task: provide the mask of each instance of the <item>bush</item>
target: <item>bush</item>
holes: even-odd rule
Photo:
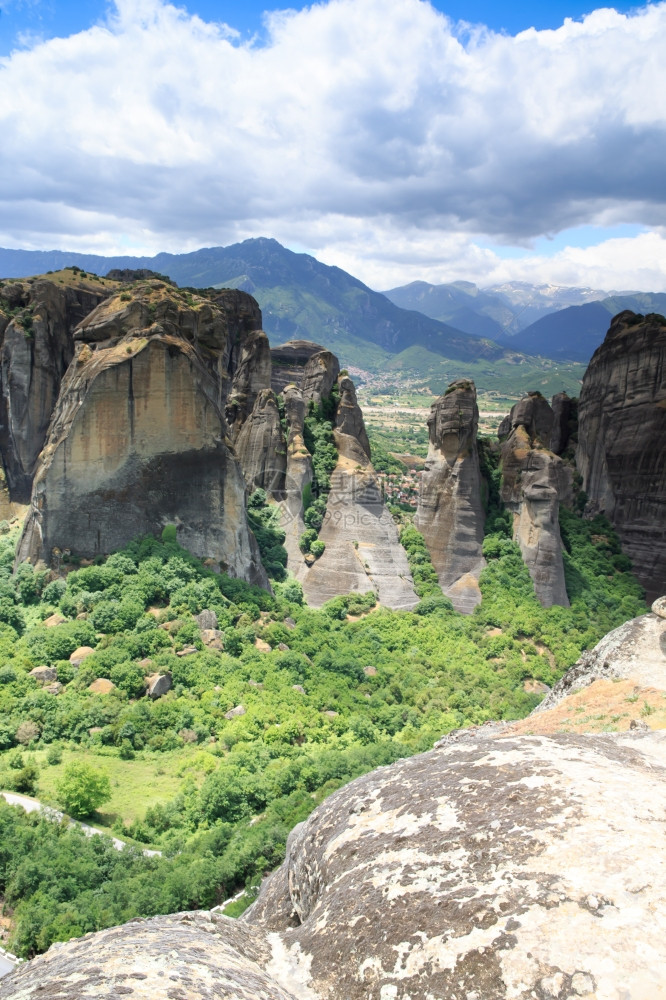
[[[63,776],[56,786],[56,795],[59,803],[67,813],[77,818],[87,817],[98,807],[111,798],[111,789],[109,777],[86,763],[82,761],[73,761],[65,767]]]

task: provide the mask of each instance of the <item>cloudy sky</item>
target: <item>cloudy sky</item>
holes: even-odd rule
[[[308,6],[195,0],[187,7],[156,0],[0,0],[0,246],[114,253],[179,252],[266,235],[346,269],[380,290],[418,278],[438,282],[467,278],[483,285],[510,280],[666,291],[666,2],[598,9],[574,1],[524,4],[412,0],[328,0]]]

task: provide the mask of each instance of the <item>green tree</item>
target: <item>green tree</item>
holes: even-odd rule
[[[58,801],[67,813],[75,817],[87,817],[99,806],[111,798],[111,789],[109,777],[104,773],[99,771],[82,761],[74,761],[66,766],[62,779],[56,784],[56,793]]]

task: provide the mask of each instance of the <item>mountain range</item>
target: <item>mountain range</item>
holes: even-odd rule
[[[105,276],[112,269],[147,268],[167,276],[181,286],[234,288],[251,293],[261,305],[265,330],[274,342],[300,338],[323,343],[340,355],[344,363],[371,372],[411,370],[417,380],[435,374],[440,379],[455,377],[462,362],[483,366],[474,374],[482,378],[500,377],[520,366],[533,382],[544,367],[534,363],[534,356],[553,360],[586,363],[604,338],[611,316],[627,308],[637,312],[666,311],[666,294],[626,292],[610,293],[599,290],[512,282],[483,289],[464,281],[435,285],[417,281],[380,294],[340,268],[323,264],[308,254],[291,252],[272,238],[254,238],[231,246],[207,248],[184,254],[160,253],[153,257],[105,256],[63,251],[35,251],[0,249],[0,277],[13,278],[73,266]]]

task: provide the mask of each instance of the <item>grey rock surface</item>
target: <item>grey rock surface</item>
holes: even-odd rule
[[[64,945],[53,945],[46,954],[35,959],[0,981],[0,998],[6,1000],[117,1000],[120,996],[142,1000],[295,1000],[294,995],[284,990],[259,966],[270,964],[270,950],[265,939],[232,919],[216,913],[194,912],[130,922],[122,927],[109,929]]]
[[[166,694],[172,687],[172,678],[169,672],[162,674],[156,673],[149,676],[146,681],[147,685],[146,694],[154,700]]]
[[[501,456],[502,485],[501,498],[513,516],[513,537],[518,544],[533,581],[537,597],[546,608],[554,605],[569,606],[565,583],[559,520],[559,503],[570,500],[572,472],[549,449],[553,425],[553,413],[547,401],[538,393],[530,393],[514,406],[510,414],[511,432],[502,439]]]
[[[579,401],[579,437],[576,460],[588,498],[588,512],[605,514],[616,528],[624,550],[634,563],[634,570],[650,601],[666,592],[666,323],[656,313],[643,318],[624,311],[614,318],[603,344],[595,351],[585,375]]]
[[[597,679],[614,678],[632,679],[641,687],[651,687],[666,691],[666,618],[654,611],[631,620],[604,636],[594,648],[584,653],[574,666],[570,668],[532,714],[552,709],[575,691],[587,686]]]
[[[474,383],[467,380],[456,380],[432,405],[428,420],[429,448],[420,486],[418,506],[414,522],[415,526],[423,535],[441,586],[457,611],[470,614],[481,600],[478,578],[485,564],[482,551],[485,518],[481,497],[481,479],[477,446],[478,410]]]

